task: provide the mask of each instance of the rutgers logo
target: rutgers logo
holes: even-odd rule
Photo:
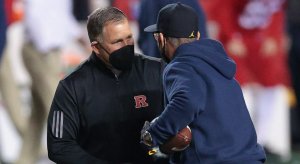
[[[135,108],[138,108],[136,109],[140,108],[149,106],[150,105],[146,102],[147,98],[145,95],[137,95],[139,96],[134,96],[135,102]]]

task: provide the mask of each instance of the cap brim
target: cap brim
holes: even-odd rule
[[[157,28],[157,24],[152,24],[154,25],[151,25],[145,28],[144,31],[147,32],[157,32],[158,31]]]

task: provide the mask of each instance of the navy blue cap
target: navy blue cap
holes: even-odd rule
[[[149,26],[144,29],[145,32],[160,32],[164,34],[166,36],[178,38],[195,38],[197,34],[198,30],[198,16],[195,10],[191,7],[190,6],[179,3],[172,3],[174,4],[169,4],[162,8],[159,12],[157,19],[157,23]]]

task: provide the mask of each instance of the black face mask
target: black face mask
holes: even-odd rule
[[[134,57],[134,45],[127,45],[113,52],[109,55],[109,63],[115,68],[119,70],[127,70],[131,69]],[[109,54],[108,51],[101,46],[105,51]]]

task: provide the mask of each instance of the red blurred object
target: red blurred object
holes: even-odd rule
[[[17,21],[19,21],[23,19],[23,2],[18,0],[5,0],[5,7],[8,23],[9,24],[13,23]]]
[[[218,27],[217,40],[222,42],[228,54],[233,58],[237,65],[237,72],[236,77],[242,86],[251,83],[258,83],[266,87],[274,86],[280,84],[289,85],[289,80],[286,62],[286,55],[284,29],[284,5],[280,6],[278,10],[270,15],[271,18],[265,19],[265,25],[259,28],[246,29],[240,25],[239,21],[248,3],[253,2],[249,0],[227,0],[225,4],[222,0],[200,0],[206,13],[209,22],[215,22]],[[246,49],[246,53],[242,55],[236,54],[230,50],[229,46],[233,39],[238,39],[242,42]],[[271,49],[271,51],[266,51]]]
[[[138,13],[136,12],[138,12],[139,0],[115,0],[112,5],[113,6],[118,8],[122,11],[123,11],[126,16],[127,16],[130,21],[136,20],[137,18]]]

